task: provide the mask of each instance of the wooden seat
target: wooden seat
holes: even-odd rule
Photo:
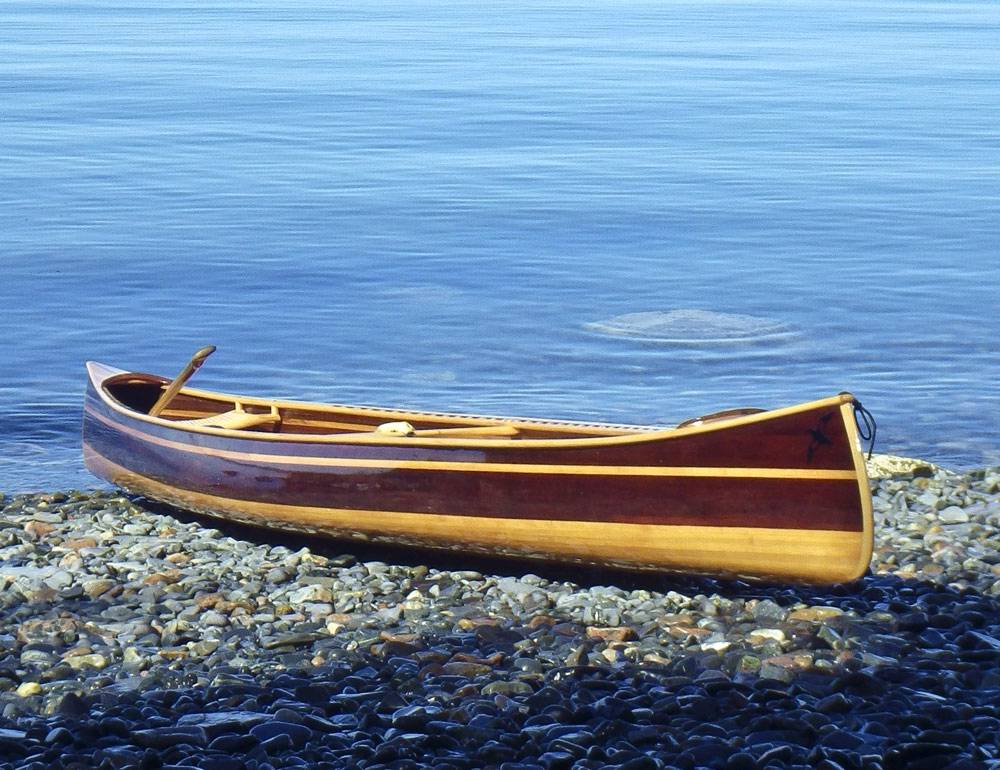
[[[237,408],[223,413],[203,418],[179,421],[186,426],[211,427],[234,430],[240,430],[267,424],[273,424],[280,421],[280,415],[275,411],[268,413],[250,413]]]

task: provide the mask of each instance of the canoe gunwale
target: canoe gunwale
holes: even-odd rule
[[[713,421],[681,428],[659,428],[512,417],[503,417],[411,410],[389,410],[373,407],[258,398],[184,387],[180,393],[193,397],[222,402],[238,402],[244,405],[288,409],[354,413],[359,415],[405,420],[408,416],[416,420],[429,418],[451,420],[458,423],[491,424],[510,424],[527,428],[562,427],[602,427],[624,431],[620,435],[562,438],[518,438],[514,440],[518,448],[599,448],[655,442],[720,431],[826,407],[850,407],[855,401],[854,395],[849,393],[724,420]],[[129,374],[167,381],[161,376],[123,370],[92,361],[87,363],[88,376],[94,389],[106,407],[127,418],[183,432],[258,441],[331,444],[369,444],[398,447],[429,447],[496,448],[499,439],[447,437],[393,436],[385,434],[345,433],[314,434],[302,433],[272,433],[186,424],[180,421],[151,416],[125,406],[110,395],[104,387],[108,380],[118,375]],[[856,429],[851,415],[849,430],[854,427],[856,444]],[[853,446],[857,453],[864,467],[859,447]]]
[[[781,479],[791,481],[854,481],[856,474],[854,470],[820,468],[816,469],[713,466],[620,465],[520,462],[500,462],[493,460],[473,460],[469,461],[425,459],[365,458],[305,454],[289,455],[262,453],[233,448],[208,448],[142,432],[135,428],[112,421],[88,408],[84,410],[95,420],[134,439],[154,445],[195,455],[223,458],[245,463],[269,463],[286,467],[330,467],[386,470],[414,470],[473,473],[512,473],[536,475],[664,477],[686,477],[742,479]]]

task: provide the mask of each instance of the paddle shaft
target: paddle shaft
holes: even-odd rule
[[[207,346],[197,351],[185,367],[160,396],[149,412],[150,416],[158,416],[169,404],[193,374],[216,349],[216,346]]]

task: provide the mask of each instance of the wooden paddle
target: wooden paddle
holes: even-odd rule
[[[196,352],[186,366],[160,396],[149,412],[150,415],[156,417],[164,410],[194,373],[215,350],[215,346],[210,345],[201,349]]]

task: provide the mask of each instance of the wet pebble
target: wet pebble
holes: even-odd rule
[[[115,493],[95,492],[7,497],[0,517],[0,767],[389,767],[623,767],[794,768],[988,767],[998,752],[1000,685],[1000,473],[994,468],[960,475],[920,463],[872,481],[877,541],[870,574],[854,585],[819,588],[691,578],[650,580],[640,587],[575,583],[561,578],[403,565],[239,540],[216,529],[156,512]]]

